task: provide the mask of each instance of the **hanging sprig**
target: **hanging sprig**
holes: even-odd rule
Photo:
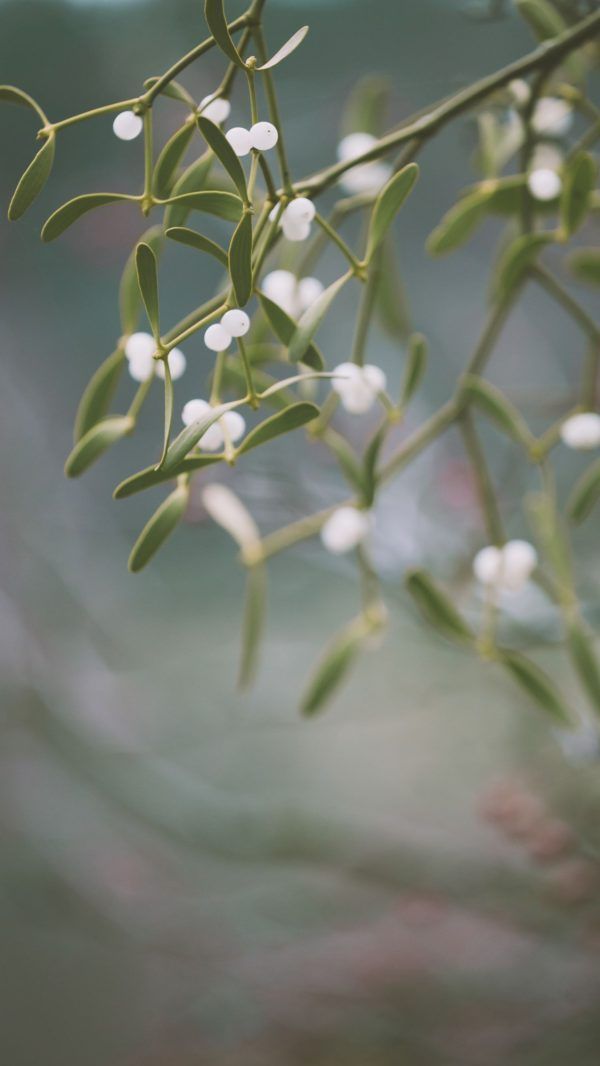
[[[505,600],[537,579],[563,616],[564,646],[583,694],[600,711],[600,671],[592,637],[579,603],[567,525],[586,521],[600,504],[600,460],[592,458],[575,480],[567,500],[560,499],[551,467],[555,448],[587,453],[600,446],[600,414],[597,409],[600,326],[547,265],[548,250],[561,256],[575,283],[599,286],[600,252],[585,237],[587,222],[600,203],[593,147],[600,138],[600,113],[585,92],[585,79],[597,52],[600,11],[570,25],[552,0],[518,0],[516,5],[540,44],[527,55],[381,134],[388,87],[378,79],[361,83],[348,108],[337,160],[319,173],[293,180],[274,79],[279,64],[293,61],[309,30],[304,26],[272,53],[262,31],[265,0],[253,0],[245,14],[228,22],[223,0],[205,0],[208,36],[161,75],[147,78],[140,94],[53,122],[28,94],[11,86],[0,87],[0,102],[21,106],[37,118],[40,147],[18,182],[7,212],[11,220],[21,219],[46,186],[62,131],[88,121],[111,120],[118,140],[143,143],[144,181],[140,190],[78,194],[51,214],[41,230],[44,243],[58,238],[88,212],[122,202],[153,218],[125,265],[119,288],[120,329],[113,352],[101,363],[82,396],[66,473],[76,478],[134,429],[154,380],[164,384],[164,421],[148,466],[122,480],[113,493],[117,501],[160,485],[175,484],[137,537],[128,564],[135,573],[147,565],[185,517],[193,479],[211,466],[243,464],[248,452],[300,431],[329,450],[346,488],[345,500],[266,533],[230,489],[213,480],[201,495],[207,513],[233,538],[248,574],[239,682],[246,685],[256,672],[266,609],[267,567],[270,557],[317,536],[326,551],[355,559],[361,592],[359,612],[334,637],[320,658],[301,701],[305,715],[319,713],[386,625],[385,588],[378,576],[371,545],[380,490],[454,425],[459,428],[488,540],[474,555],[468,590],[418,569],[407,574],[406,589],[426,623],[461,650],[503,668],[527,698],[563,725],[574,721],[574,711],[548,674],[529,656],[500,639]],[[397,445],[392,436],[426,377],[428,341],[410,325],[394,245],[419,193],[417,155],[448,123],[474,110],[477,117],[479,179],[432,221],[426,247],[432,257],[457,253],[493,217],[506,225],[501,251],[490,271],[490,305],[484,327],[448,398]],[[485,378],[487,366],[513,308],[528,284],[540,285],[580,330],[585,349],[578,398],[537,436],[511,396]],[[165,331],[159,301],[159,263],[166,239],[181,247],[191,270],[197,254],[209,256],[223,272],[219,291]],[[541,489],[521,507],[535,540],[507,539],[507,520],[478,428],[487,422],[502,435],[517,460],[539,474]],[[176,431],[178,382],[186,370],[185,344],[201,333],[211,381],[209,396],[187,396]],[[322,326],[352,299],[357,307],[352,352],[338,365],[321,346]],[[214,47],[221,52],[226,65],[221,83],[198,104],[178,78]],[[370,360],[370,334],[377,321],[406,349],[402,381],[390,388],[384,370]],[[156,153],[152,107],[159,97],[172,102],[182,117],[176,131]],[[124,370],[138,386],[124,415],[110,412]],[[330,246],[342,265],[328,286],[315,276],[321,254]],[[231,120],[231,91],[235,78],[246,80],[247,112]],[[357,252],[341,230],[354,214],[363,217],[365,241]],[[214,216],[223,230],[216,241],[189,224],[193,214]],[[374,419],[360,450],[345,427],[366,415]],[[316,199],[336,185],[340,192],[330,214],[317,210]],[[573,139],[574,110],[586,128]],[[181,163],[190,148],[198,154],[185,168]],[[149,332],[138,329],[144,311]],[[295,253],[297,270],[286,269]],[[283,246],[285,270],[277,259]]]

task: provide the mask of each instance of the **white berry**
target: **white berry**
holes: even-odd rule
[[[560,98],[550,97],[544,97],[538,101],[534,109],[531,121],[532,127],[537,134],[556,137],[564,136],[569,130],[573,121],[573,111],[569,104]]]
[[[221,325],[230,337],[242,337],[250,330],[250,319],[247,313],[240,309],[231,309],[224,314],[221,320]]]
[[[261,286],[266,296],[285,310],[290,316],[295,317],[296,309],[296,289],[297,279],[290,271],[283,269],[277,269],[265,275]]]
[[[560,176],[554,170],[547,168],[539,168],[531,172],[528,177],[527,184],[529,190],[532,196],[539,201],[543,202],[553,200],[561,193],[562,183]]]
[[[188,426],[202,419],[207,415],[211,408],[209,403],[202,399],[192,399],[185,404],[182,410],[181,417],[184,424]]]
[[[252,147],[257,150],[262,151],[266,151],[272,149],[277,144],[278,138],[278,132],[275,126],[271,122],[261,121],[253,125],[249,132]]]
[[[199,442],[206,451],[216,451],[224,446],[226,436],[233,443],[237,442],[244,434],[246,427],[245,419],[237,412],[231,411],[225,414],[208,428],[201,438]],[[206,418],[213,408],[208,402],[202,399],[194,399],[187,402],[182,411],[182,421],[187,426]]]
[[[385,390],[386,384],[386,376],[380,368],[373,365],[366,365],[362,367],[350,362],[346,362],[337,366],[333,371],[336,376],[332,380],[332,388],[340,397],[342,405],[349,413],[360,414],[367,412],[375,402],[379,393]]]
[[[155,361],[151,352],[138,351],[135,355],[131,356],[128,360],[128,367],[130,375],[136,382],[145,382],[155,374]]]
[[[179,348],[174,348],[169,352],[168,361],[171,378],[174,381],[179,379],[185,371],[187,363],[184,353]],[[164,380],[165,376],[164,364],[162,360],[157,360],[156,372],[158,377]]]
[[[118,114],[115,118],[113,124],[113,131],[118,138],[124,141],[129,141],[135,139],[141,132],[143,128],[143,122],[142,118],[129,109]]]
[[[363,154],[369,150],[376,143],[376,139],[372,134],[365,132],[354,132],[344,137],[340,142],[337,149],[338,158],[342,161],[347,161]]]
[[[370,518],[366,513],[351,506],[344,506],[337,509],[324,524],[321,530],[321,540],[327,550],[336,555],[346,553],[359,545],[368,536],[371,526]]]
[[[224,134],[227,140],[238,157],[243,157],[249,154],[253,146],[251,136],[249,131],[242,127],[233,127]]]
[[[282,219],[281,227],[285,237],[289,240],[295,242],[301,242],[307,239],[310,235],[311,227],[310,222],[295,222],[284,217]]]
[[[508,85],[508,89],[512,96],[516,104],[520,107],[524,107],[529,101],[531,94],[531,90],[529,84],[523,79],[512,79]]]
[[[478,552],[473,562],[473,574],[481,583],[499,590],[514,592],[520,591],[528,581],[537,564],[538,558],[535,548],[527,541],[517,539],[508,542],[501,548],[489,546]]]
[[[600,415],[591,411],[574,415],[563,422],[560,432],[562,441],[569,447],[576,450],[589,450],[600,446]]]
[[[298,197],[290,202],[285,209],[284,215],[291,223],[313,222],[316,214],[316,209],[314,204],[310,199],[303,197]]]
[[[244,434],[246,427],[246,422],[242,415],[235,411],[228,411],[219,421],[219,425],[223,426],[225,432],[232,442],[237,442]]]
[[[151,334],[144,332],[135,332],[128,337],[124,347],[125,354],[128,359],[132,359],[138,356],[153,355],[156,349],[156,342]]]
[[[231,342],[231,336],[220,323],[214,323],[209,326],[204,335],[204,343],[211,351],[219,352],[227,350]]]
[[[229,100],[219,97],[209,95],[203,98],[200,103],[200,113],[214,123],[218,125],[226,121],[230,114],[231,110],[231,105]]]
[[[318,279],[308,276],[299,280],[297,286],[297,299],[301,313],[314,303],[322,293],[324,289],[323,285]]]

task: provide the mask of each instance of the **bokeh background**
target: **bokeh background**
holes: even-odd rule
[[[483,541],[473,491],[458,437],[429,452],[387,492],[378,517],[376,552],[385,577],[392,622],[384,645],[364,660],[323,718],[301,721],[297,693],[328,635],[354,613],[358,596],[352,569],[309,544],[273,562],[266,645],[258,683],[249,695],[235,692],[243,577],[230,541],[193,506],[186,525],[140,577],[127,574],[127,551],[155,501],[112,501],[113,485],[154,456],[161,398],[152,401],[136,438],[113,451],[82,481],[67,482],[62,472],[77,400],[94,367],[115,347],[119,272],[144,223],[127,209],[92,213],[50,247],[39,244],[39,225],[55,206],[81,191],[134,188],[141,173],[141,144],[116,142],[109,117],[61,135],[55,173],[41,201],[17,228],[0,221],[0,464],[1,794],[2,1060],[12,1066],[343,1066],[479,1066],[499,1063],[596,1066],[600,1044],[600,911],[598,904],[599,789],[595,731],[585,721],[575,739],[556,734],[504,679],[433,638],[412,614],[402,591],[402,570],[415,562],[454,574]],[[300,52],[278,70],[281,102],[295,175],[307,173],[334,157],[344,103],[362,73],[377,71],[391,78],[390,124],[530,49],[531,38],[508,4],[449,0],[269,0],[268,38],[275,45],[306,21],[312,30]],[[205,34],[200,0],[77,3],[7,0],[0,4],[0,80],[26,88],[56,118],[131,94]],[[463,120],[423,153],[423,179],[397,231],[412,321],[431,340],[431,369],[407,430],[446,394],[482,326],[488,262],[497,237],[493,221],[456,259],[428,262],[423,240],[462,186],[472,180],[473,126]],[[581,338],[543,295],[531,293],[514,314],[490,370],[531,417],[543,421],[566,405],[583,356]],[[325,455],[296,442],[255,451],[229,479],[266,530],[345,493]],[[209,294],[216,280],[201,258],[179,249],[162,270],[165,317],[170,323]],[[20,108],[0,112],[0,199],[4,204],[32,153],[32,121]],[[494,433],[489,446],[508,517],[525,485]],[[322,331],[322,347],[333,365],[348,356],[352,307],[340,301],[339,316]],[[368,353],[398,385],[405,356],[401,345],[375,330]],[[198,99],[216,87],[223,67],[213,52],[181,79]],[[599,586],[590,529],[576,543],[592,619]],[[533,592],[515,607],[516,618],[552,640],[554,621]],[[195,339],[177,397],[203,380],[205,351]],[[550,644],[544,661],[575,692],[565,665]],[[158,125],[165,136],[174,128],[179,111],[162,103]],[[559,473],[567,482],[578,470],[578,459],[565,459]],[[326,256],[319,276],[329,281],[340,264]],[[546,835],[526,835],[540,814]]]

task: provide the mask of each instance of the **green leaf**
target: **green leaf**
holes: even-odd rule
[[[136,265],[138,281],[141,296],[146,312],[153,336],[158,342],[160,338],[159,307],[158,290],[157,263],[156,257],[151,247],[143,242],[139,242],[136,249]]]
[[[375,433],[369,443],[365,452],[364,461],[364,476],[365,488],[363,494],[363,501],[366,507],[370,508],[373,504],[378,483],[377,472],[377,464],[381,450],[389,429],[388,423],[384,423]]]
[[[175,198],[186,193],[202,191],[207,181],[214,158],[212,151],[207,151],[185,169],[172,188],[170,195]],[[183,205],[171,204],[165,209],[164,220],[165,228],[182,225],[185,221],[190,209]]]
[[[37,197],[45,185],[51,172],[55,154],[55,136],[51,135],[47,139],[34,158],[22,176],[13,195],[8,210],[8,217],[10,221],[15,221],[22,217],[29,207]]]
[[[279,305],[275,303],[263,293],[259,291],[258,295],[261,306],[269,323],[275,334],[283,344],[289,347],[292,338],[297,328],[297,324]],[[323,357],[314,344],[310,344],[301,359],[304,363],[318,371],[323,369],[324,365]]]
[[[385,236],[397,213],[409,195],[419,175],[419,166],[415,163],[409,163],[391,178],[377,196],[370,218],[366,257],[367,263],[371,260],[375,251]]]
[[[404,407],[408,404],[420,385],[426,369],[428,348],[426,339],[421,333],[413,333],[409,339],[409,350],[400,396],[400,406]]]
[[[543,40],[560,35],[567,28],[567,24],[552,3],[547,0],[514,0],[518,11],[531,27],[538,39]]]
[[[406,581],[408,590],[413,598],[420,612],[431,625],[447,638],[470,644],[474,642],[474,633],[446,595],[425,571],[419,570],[412,570],[407,576]]]
[[[306,356],[312,340],[337,295],[345,285],[352,275],[348,273],[339,278],[323,291],[319,297],[308,308],[302,315],[294,333],[289,343],[289,359],[293,362],[302,361],[306,362]]]
[[[125,266],[121,279],[119,293],[119,302],[122,333],[127,334],[134,332],[138,323],[142,303],[137,273],[136,258],[137,245],[132,251]],[[161,224],[150,228],[141,236],[140,240],[151,248],[157,257],[160,253],[163,242],[163,232]]]
[[[247,582],[242,635],[242,650],[239,673],[239,686],[244,687],[251,683],[256,673],[259,649],[264,627],[266,608],[266,569],[264,565],[257,563],[249,568]]]
[[[218,244],[194,230],[186,227],[172,227],[166,231],[166,237],[205,253],[209,254],[219,261],[224,267],[228,268],[228,257],[226,252]]]
[[[281,435],[292,431],[306,424],[319,416],[319,408],[309,402],[298,402],[272,415],[250,431],[236,450],[236,454],[240,455]]]
[[[85,390],[80,401],[75,419],[74,432],[74,442],[77,443],[88,431],[105,417],[116,390],[125,360],[123,349],[117,348],[101,365],[95,372]]]
[[[551,233],[535,233],[519,236],[504,250],[499,259],[496,269],[493,284],[493,290],[498,298],[506,298],[522,280],[526,272],[544,248],[555,240],[555,235]]]
[[[239,197],[235,194],[224,191],[201,191],[174,195],[169,198],[168,203],[171,207],[182,207],[188,210],[196,210],[211,214],[228,221],[238,222],[242,216],[243,204]],[[172,224],[170,219],[169,228]]]
[[[346,479],[356,492],[360,494],[361,498],[366,495],[366,482],[363,468],[353,448],[345,438],[335,430],[328,426],[324,435],[324,441],[334,454]]]
[[[574,666],[596,712],[600,712],[600,670],[594,648],[589,636],[580,623],[573,623],[568,629],[567,640],[569,649]]]
[[[135,424],[134,419],[128,416],[115,416],[103,420],[92,426],[78,441],[72,450],[65,463],[65,472],[68,477],[78,477],[83,473],[106,451],[115,443],[133,431]]]
[[[215,522],[225,529],[235,542],[241,548],[242,557],[246,565],[254,565],[262,560],[260,533],[252,516],[237,495],[226,486],[218,483],[206,485],[202,493],[202,502],[207,512]]]
[[[587,518],[600,499],[600,458],[588,468],[575,484],[567,504],[567,512],[572,521],[578,524]]]
[[[474,404],[491,419],[511,438],[528,449],[533,445],[534,438],[523,418],[517,409],[500,390],[488,382],[476,376],[467,375],[464,379],[461,389],[462,396],[467,401]]]
[[[485,216],[486,197],[479,190],[461,198],[446,214],[438,225],[432,232],[426,242],[426,249],[432,255],[441,255],[452,251],[466,243]]]
[[[396,259],[395,251],[392,243],[389,239],[384,241],[378,252],[380,263],[377,272],[377,279],[375,285],[375,305],[379,321],[381,326],[387,334],[396,339],[404,340],[410,332],[410,316],[404,287]]]
[[[237,189],[242,200],[246,203],[248,198],[246,179],[242,164],[221,129],[214,123],[201,115],[196,120],[200,132],[231,178]]]
[[[277,65],[286,58],[301,44],[309,30],[308,25],[305,25],[295,32],[277,52],[266,62],[257,68],[260,71],[271,69]]]
[[[189,475],[200,469],[222,461],[222,457],[218,455],[206,455],[187,458],[171,469],[157,469],[155,464],[140,471],[123,480],[115,489],[112,497],[117,500],[124,499],[145,490],[172,480],[182,474]]]
[[[243,215],[241,220],[235,230],[230,243],[228,258],[228,267],[238,307],[243,307],[249,300],[252,294],[253,281],[252,276],[252,244],[253,236],[251,216],[249,212]]]
[[[157,465],[160,470],[163,466],[167,457],[170,440],[173,420],[174,396],[173,383],[169,363],[168,356],[162,360],[164,368],[164,426],[163,447],[160,459]]]
[[[183,126],[174,133],[166,143],[160,153],[156,162],[152,178],[152,186],[154,194],[159,198],[163,199],[168,197],[172,187],[175,173],[191,141],[194,131],[194,124],[189,119]]]
[[[560,202],[560,215],[562,226],[567,236],[572,236],[581,226],[587,217],[590,207],[592,195],[596,185],[597,169],[593,157],[587,152],[581,151],[576,154],[567,167],[563,179],[563,187]]]
[[[511,674],[520,687],[545,711],[562,724],[572,725],[571,717],[560,695],[550,678],[535,664],[516,652],[503,652],[500,661]]]
[[[131,572],[139,572],[151,559],[183,518],[189,500],[189,486],[181,484],[177,487],[163,502],[149,520],[140,534],[131,552],[128,562],[128,567]]]
[[[40,118],[44,126],[47,124],[47,117],[41,108],[31,96],[22,90],[16,87],[8,85],[2,85],[0,88],[0,102],[5,102],[27,107],[35,111]]]
[[[357,658],[363,646],[367,634],[363,617],[357,617],[330,642],[318,663],[301,701],[301,710],[303,714],[309,716],[319,712],[333,695],[344,679]]]
[[[191,95],[181,84],[174,80],[172,80],[165,85],[161,90],[160,94],[183,103],[195,113],[197,105],[195,101]],[[160,79],[156,76],[145,79],[144,84],[144,89],[151,89]]]
[[[215,406],[205,417],[185,427],[170,445],[164,464],[164,469],[171,471],[177,466],[198,443],[209,427],[228,411],[240,406],[243,401],[233,401],[228,403]]]
[[[355,132],[366,132],[376,136],[381,135],[385,127],[385,110],[389,99],[391,84],[390,79],[375,75],[367,75],[359,80],[351,94],[345,107],[342,123],[343,136]]]
[[[600,285],[600,249],[592,247],[579,249],[570,255],[568,261],[569,268],[578,280],[594,285]]]
[[[205,17],[210,31],[219,47],[232,62],[239,67],[244,67],[244,63],[235,46],[229,32],[224,10],[223,0],[205,0]]]
[[[43,226],[41,235],[43,242],[50,242],[59,236],[83,215],[92,210],[119,201],[133,201],[137,198],[125,194],[109,193],[94,193],[77,197],[64,204],[53,213]]]

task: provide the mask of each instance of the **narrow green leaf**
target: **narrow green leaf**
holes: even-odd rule
[[[205,0],[205,17],[210,31],[219,47],[232,62],[239,67],[244,67],[244,63],[235,46],[231,37],[225,16],[223,0]]]
[[[600,285],[600,248],[581,248],[570,255],[568,261],[569,268],[578,280],[594,285]]]
[[[92,426],[78,441],[72,450],[65,463],[65,472],[68,477],[78,477],[88,469],[108,448],[131,432],[135,425],[135,420],[127,416],[115,416],[103,420]]]
[[[366,484],[364,471],[354,450],[348,441],[340,434],[329,426],[325,431],[324,440],[327,446],[334,454],[344,475],[351,486],[363,498],[366,493]]]
[[[522,280],[526,272],[544,248],[555,240],[555,235],[551,233],[535,233],[518,236],[502,253],[497,264],[493,285],[493,289],[498,298],[506,298]]]
[[[305,25],[295,32],[279,50],[266,62],[256,69],[262,71],[273,68],[286,58],[301,44],[309,30],[308,25]]]
[[[545,711],[562,724],[572,725],[571,717],[560,694],[549,677],[535,664],[516,652],[503,652],[500,661],[511,674],[520,687]]]
[[[203,191],[207,181],[214,158],[212,151],[207,151],[187,167],[176,181],[169,195],[176,198],[186,193]],[[184,205],[171,204],[165,209],[164,220],[165,229],[176,226],[183,225],[191,208]]]
[[[366,627],[362,617],[358,617],[332,639],[318,663],[305,691],[301,703],[301,712],[305,715],[309,716],[318,713],[333,695],[347,675],[363,647],[366,635]]]
[[[236,494],[226,486],[218,483],[206,485],[202,493],[202,502],[207,512],[217,524],[226,530],[241,550],[243,559],[246,565],[254,565],[261,560],[260,533],[251,514]]]
[[[166,237],[205,253],[209,254],[219,261],[224,267],[228,267],[228,256],[224,249],[213,241],[194,230],[186,227],[172,227],[166,231]]]
[[[78,442],[88,431],[105,417],[116,390],[125,360],[123,349],[117,348],[101,365],[96,371],[89,382],[81,398],[76,415],[74,429],[74,443]]]
[[[346,274],[339,278],[323,291],[314,303],[302,314],[295,331],[289,343],[289,358],[291,362],[306,361],[306,356],[311,342],[337,295],[349,280],[352,274]]]
[[[588,517],[595,506],[600,500],[600,459],[592,464],[577,481],[573,489],[567,504],[567,512],[572,521],[578,524]]]
[[[297,328],[297,324],[282,308],[263,293],[258,294],[261,306],[269,323],[275,334],[283,344],[289,347],[292,338]],[[312,342],[301,358],[304,363],[318,371],[323,369],[324,361],[320,352]]]
[[[596,712],[600,713],[600,669],[593,645],[588,634],[580,623],[573,623],[569,628],[567,637],[569,649],[574,666]]]
[[[352,92],[345,106],[342,122],[342,135],[358,132],[366,132],[376,136],[381,135],[385,128],[385,111],[389,99],[391,87],[391,79],[376,75],[367,75],[359,80]]]
[[[164,199],[168,197],[174,183],[174,175],[191,141],[194,131],[194,123],[189,120],[172,135],[162,149],[156,161],[152,178],[153,193],[159,198]]]
[[[367,263],[371,260],[375,251],[384,238],[398,211],[409,195],[419,175],[419,166],[415,163],[409,163],[391,178],[377,196],[370,218],[366,257]]]
[[[410,315],[406,295],[397,262],[393,242],[387,238],[379,249],[380,263],[376,285],[375,297],[377,313],[381,326],[391,337],[404,340],[410,332]]]
[[[179,464],[198,443],[209,427],[228,411],[240,406],[243,401],[238,400],[216,406],[203,418],[185,427],[170,445],[164,464],[164,469],[171,471]]]
[[[10,221],[15,221],[22,217],[44,187],[51,172],[55,154],[55,136],[51,135],[46,140],[22,176],[13,195],[8,210],[8,217]]]
[[[157,468],[160,469],[164,466],[168,452],[172,428],[173,419],[174,397],[173,383],[169,363],[168,357],[162,360],[164,371],[164,426],[163,447],[160,459]]]
[[[129,256],[121,278],[119,293],[119,302],[122,333],[127,334],[134,332],[138,323],[142,303],[137,273],[136,258],[137,244]],[[141,236],[140,241],[149,246],[158,258],[163,244],[163,230],[161,224],[150,228]]]
[[[594,160],[590,153],[582,151],[577,153],[568,165],[564,174],[562,193],[560,203],[560,215],[562,226],[567,236],[572,236],[580,227],[587,217],[590,207],[592,195],[596,186],[597,168]]]
[[[240,455],[281,435],[292,431],[306,424],[319,416],[319,408],[309,402],[298,402],[276,413],[265,420],[249,432],[237,449],[236,454]]]
[[[447,638],[470,644],[474,642],[474,633],[446,595],[425,571],[419,570],[412,570],[407,576],[406,581],[408,590],[413,598],[420,612],[431,625]]]
[[[16,87],[8,85],[2,85],[0,88],[0,102],[6,102],[30,108],[38,114],[44,126],[47,124],[47,117],[41,108],[31,96],[22,90]]]
[[[228,267],[238,306],[243,307],[249,300],[252,294],[253,283],[252,278],[252,246],[253,236],[251,216],[249,212],[244,214],[235,230],[230,243],[228,257]]]
[[[426,369],[428,348],[426,339],[421,333],[413,333],[409,339],[409,352],[400,394],[400,406],[404,407],[408,404],[420,385]]]
[[[191,474],[205,467],[222,461],[222,457],[218,455],[206,455],[187,458],[171,469],[157,469],[155,464],[124,479],[115,489],[112,497],[117,500],[124,499],[145,490],[175,479],[182,474]]]
[[[534,439],[525,421],[517,409],[500,390],[488,382],[476,376],[466,376],[461,389],[463,397],[470,403],[474,403],[478,408],[497,424],[499,428],[518,443],[528,449],[534,443]]]
[[[242,649],[239,673],[239,687],[245,687],[250,684],[256,674],[260,644],[264,629],[266,606],[266,568],[261,562],[249,567],[247,582],[242,634]]]
[[[150,246],[141,241],[136,247],[136,265],[138,281],[141,296],[154,338],[158,341],[160,337],[159,308],[157,266],[157,262],[155,254]]]
[[[242,201],[237,195],[224,191],[201,191],[174,195],[169,198],[168,203],[171,207],[182,207],[188,210],[196,210],[211,214],[225,220],[237,222],[241,218],[243,207]],[[170,219],[169,228],[172,224]]]
[[[160,94],[183,103],[195,113],[197,106],[196,102],[188,91],[181,84],[174,80],[172,80],[165,85],[161,90]],[[159,81],[159,77],[156,76],[145,79],[144,84],[144,89],[150,89]]]
[[[373,504],[378,481],[377,476],[377,465],[380,453],[384,442],[386,438],[389,427],[389,423],[385,423],[375,432],[366,449],[364,459],[364,478],[365,488],[363,494],[363,499],[365,506],[370,508]]]
[[[185,513],[189,497],[189,487],[186,483],[178,486],[163,502],[149,520],[140,534],[131,552],[128,563],[129,570],[134,573],[139,572],[151,559],[180,522]]]
[[[86,213],[97,208],[119,201],[132,201],[136,198],[125,194],[109,193],[94,193],[77,197],[64,204],[53,213],[43,226],[41,235],[43,242],[50,242],[59,236],[76,221]]]
[[[246,203],[248,198],[246,179],[242,164],[221,129],[209,119],[199,115],[196,120],[200,132],[231,178],[237,189],[242,200]]]
[[[518,11],[531,27],[538,39],[542,40],[557,36],[567,28],[567,24],[554,5],[546,0],[514,0]]]
[[[426,249],[432,255],[441,255],[453,251],[465,243],[485,217],[485,209],[486,199],[479,190],[461,198],[446,214],[438,225],[432,232],[426,242]]]

